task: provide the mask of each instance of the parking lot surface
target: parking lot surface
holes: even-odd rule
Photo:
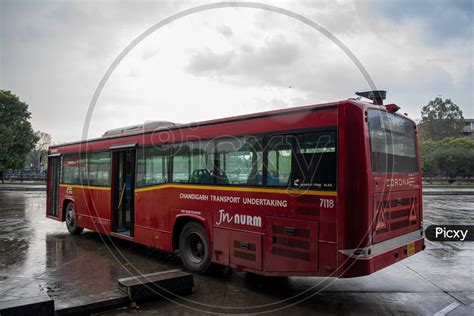
[[[349,279],[333,279],[308,277],[264,278],[231,269],[220,269],[207,276],[195,276],[195,286],[193,294],[172,300],[162,299],[141,304],[138,309],[126,308],[102,313],[108,315],[161,313],[174,314],[231,313],[235,314],[270,313],[277,315],[316,314],[326,315],[337,314],[423,314],[474,315],[474,242],[428,242],[425,251],[369,276]],[[45,192],[31,192],[1,191],[0,199],[0,301],[18,299],[46,294],[57,301],[66,301],[72,298],[103,293],[117,289],[117,278],[172,269],[181,267],[179,257],[116,239],[112,239],[87,230],[79,236],[69,235],[64,224],[45,218]],[[425,226],[433,224],[474,224],[474,199],[468,195],[443,196],[434,195],[424,197]]]

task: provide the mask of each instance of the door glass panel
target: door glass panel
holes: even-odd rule
[[[60,173],[59,175],[60,157],[51,157],[49,166],[50,170],[49,169],[50,174],[48,186],[49,199],[48,204],[49,204],[48,215],[55,216],[53,217],[58,217],[58,209],[59,187],[59,179]]]
[[[127,150],[125,151],[119,151],[114,153],[114,179],[115,179],[113,188],[114,192],[114,231],[121,234],[129,236],[133,236],[134,204],[134,189],[135,167],[135,150]]]

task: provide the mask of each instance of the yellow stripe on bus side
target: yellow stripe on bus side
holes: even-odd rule
[[[333,196],[337,196],[337,191],[325,191],[303,190],[290,190],[282,189],[260,188],[232,187],[215,186],[203,185],[193,185],[171,184],[162,184],[164,185],[159,185],[135,189],[135,192],[141,192],[171,188],[195,189],[204,190],[230,191],[247,192],[273,193],[284,194],[318,195]],[[87,186],[79,185],[60,184],[60,187],[66,187],[86,189],[106,190],[110,190],[110,187]]]
[[[203,190],[215,190],[228,191],[251,192],[273,193],[286,194],[293,194],[312,195],[316,195],[337,196],[337,191],[324,191],[302,190],[290,190],[282,189],[260,188],[252,188],[230,187],[215,186],[201,185],[197,186],[193,185],[169,184],[164,184],[155,186],[145,187],[136,189],[135,192],[142,192],[170,188],[198,189]]]
[[[109,187],[91,186],[79,185],[61,184],[60,183],[60,187],[65,187],[85,189],[89,189],[104,190],[111,190],[111,188]]]

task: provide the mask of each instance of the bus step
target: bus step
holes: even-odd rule
[[[158,296],[167,296],[171,294],[186,294],[191,293],[194,286],[194,282],[192,274],[175,269],[166,271],[143,275],[119,279],[118,281],[119,285],[119,289],[126,293],[131,301],[137,301],[147,299]]]

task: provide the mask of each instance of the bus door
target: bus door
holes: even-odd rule
[[[135,172],[135,148],[128,148],[126,149],[116,150],[112,151],[113,162],[112,167],[113,172],[112,181],[112,231],[126,236],[133,237],[134,213],[134,194]]]
[[[61,158],[60,155],[50,155],[48,158],[48,188],[47,193],[48,191],[47,204],[47,215],[52,216],[57,218],[59,209],[59,190]]]

